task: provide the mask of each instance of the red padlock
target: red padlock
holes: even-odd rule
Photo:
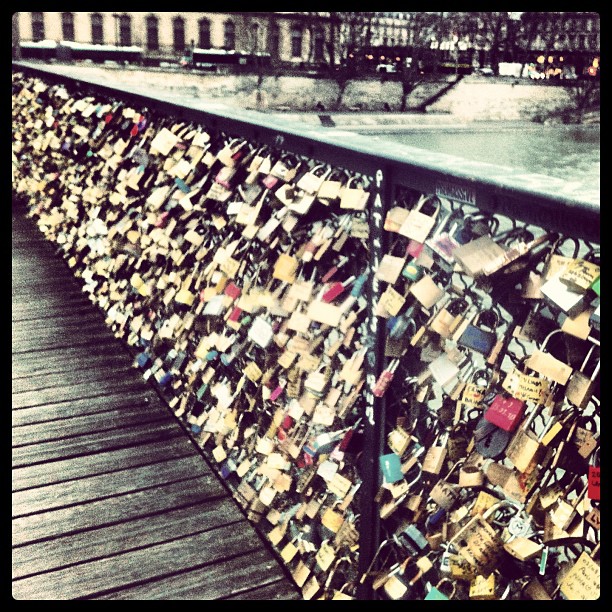
[[[337,282],[333,283],[329,289],[323,294],[322,299],[323,303],[330,303],[343,292],[349,286],[355,281],[356,276],[352,276],[343,282]]]
[[[600,465],[589,465],[588,474],[588,485],[587,494],[589,499],[596,501],[600,501]]]
[[[373,394],[377,397],[381,397],[384,395],[393,379],[396,370],[399,364],[399,359],[394,359],[385,370],[381,373],[372,390]]]
[[[224,290],[224,294],[227,295],[233,299],[237,299],[241,294],[241,289],[238,287],[232,282],[231,282],[227,284]]]
[[[522,420],[525,410],[525,402],[510,396],[505,396],[499,393],[494,399],[489,407],[483,416],[489,422],[506,431],[513,432]]]

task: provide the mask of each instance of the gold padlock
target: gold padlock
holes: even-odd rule
[[[599,358],[597,363],[590,376],[585,373],[587,365],[592,356],[596,347],[594,344],[588,352],[579,370],[573,372],[565,388],[565,396],[567,400],[581,410],[584,410],[590,401],[596,386],[600,368]]]

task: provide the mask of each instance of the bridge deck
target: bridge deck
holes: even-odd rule
[[[297,590],[254,527],[249,523],[221,479],[217,477],[165,403],[133,367],[129,352],[104,323],[103,314],[87,299],[69,269],[19,206],[14,204],[12,224],[12,534],[13,596],[17,599],[263,599],[300,599]]]

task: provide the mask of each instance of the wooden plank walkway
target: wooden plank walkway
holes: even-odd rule
[[[162,400],[133,367],[129,352],[104,324],[102,313],[88,300],[65,263],[18,205],[14,205],[12,223],[12,578],[13,598],[29,600],[136,599],[253,600],[298,600],[302,598],[285,571]]]

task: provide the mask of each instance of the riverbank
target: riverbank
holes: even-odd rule
[[[356,111],[355,112],[299,113],[288,111],[262,111],[266,114],[317,127],[324,126],[362,133],[377,132],[427,131],[438,130],[463,132],[465,131],[494,132],[500,129],[534,130],[542,125],[531,120],[497,120],[479,119],[473,116],[457,115],[450,113],[372,113]],[[587,115],[581,125],[592,125],[598,127],[600,120],[600,113],[596,111]],[[551,121],[546,123],[568,128],[578,124],[572,123],[563,124],[559,121]]]
[[[185,71],[146,70],[140,67],[104,67],[97,65],[63,65],[54,63],[52,69],[61,74],[128,89],[153,89],[159,96],[201,100],[232,107],[276,113],[285,118],[299,117],[300,122],[321,126],[319,114],[331,117],[335,125],[351,130],[355,124],[364,130],[391,125],[395,128],[407,125],[417,130],[420,125],[453,127],[484,122],[521,122],[557,123],[572,122],[572,116],[566,111],[572,105],[568,87],[504,78],[494,78],[471,75],[464,78],[428,107],[426,113],[414,112],[425,100],[429,100],[434,92],[443,83],[422,83],[408,97],[408,108],[414,110],[404,113],[399,112],[401,97],[401,83],[397,81],[382,81],[374,78],[350,81],[343,95],[340,111],[333,111],[338,94],[337,84],[327,79],[292,76],[268,76],[259,85],[256,75],[224,75],[196,74]],[[23,63],[36,65],[35,61]]]

